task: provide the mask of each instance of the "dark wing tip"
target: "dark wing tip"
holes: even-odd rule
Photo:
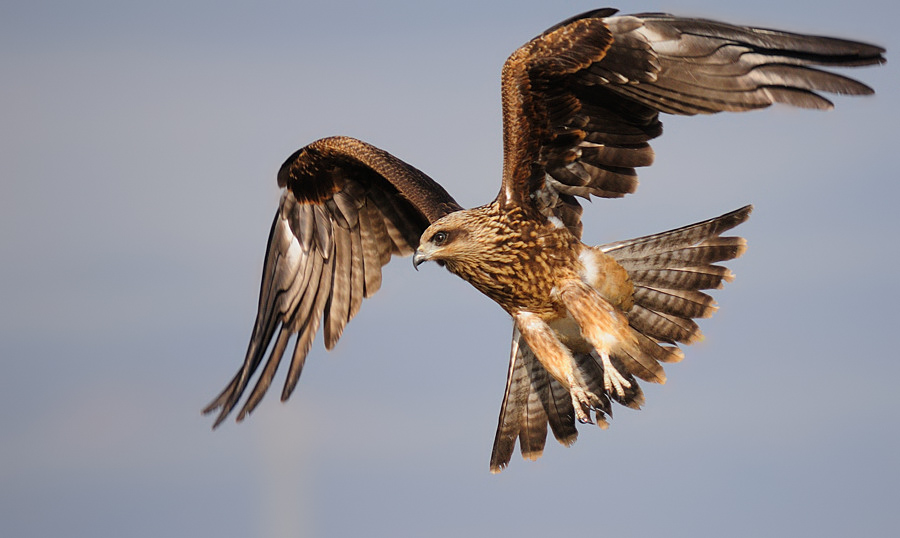
[[[217,398],[201,411],[201,415],[205,416],[213,413],[222,408],[212,425],[212,430],[217,429],[225,420],[230,412],[227,406],[223,406],[223,403],[219,401],[221,398]]]
[[[752,204],[748,204],[738,209],[723,215],[717,218],[719,226],[716,231],[720,233],[735,227],[748,220],[754,208]]]
[[[719,228],[718,233],[731,229],[747,221],[752,213],[754,207],[750,204],[745,206],[725,215],[720,224],[721,228]]]

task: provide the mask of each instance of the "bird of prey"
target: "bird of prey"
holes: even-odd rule
[[[645,402],[637,379],[658,383],[666,381],[661,363],[677,362],[684,356],[677,344],[689,344],[701,337],[695,318],[709,317],[717,307],[705,290],[717,288],[734,276],[719,263],[742,255],[745,240],[721,235],[749,218],[750,206],[698,223],[659,234],[597,246],[583,244],[580,198],[617,198],[636,191],[636,168],[650,165],[654,154],[648,142],[663,133],[659,113],[688,115],[751,110],[779,103],[820,110],[833,107],[819,92],[855,95],[872,94],[870,87],[822,68],[884,63],[884,49],[863,43],[656,14],[618,16],[615,9],[598,9],[560,22],[514,52],[501,69],[504,155],[500,192],[490,204],[464,210],[442,187],[418,169],[382,150],[350,137],[321,138],[288,157],[276,176],[283,193],[269,235],[256,320],[243,366],[203,413],[219,411],[216,426],[235,408],[269,351],[260,375],[236,419],[241,420],[256,407],[267,390],[293,337],[282,401],[293,392],[320,324],[327,349],[333,348],[360,305],[381,286],[381,268],[395,256],[413,256],[413,265],[435,260],[500,305],[514,320],[509,371],[489,468],[497,473],[509,463],[517,439],[524,459],[540,457],[550,428],[558,442],[569,446],[577,437],[576,421],[607,426],[613,402],[636,409]]]

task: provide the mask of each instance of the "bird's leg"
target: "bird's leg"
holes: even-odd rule
[[[583,336],[594,348],[600,359],[603,371],[603,384],[607,393],[614,391],[620,397],[624,397],[626,388],[630,388],[631,384],[613,365],[610,359],[610,353],[624,344],[633,344],[633,337],[626,316],[594,289],[580,280],[571,279],[565,282],[558,288],[559,297],[580,328]]]
[[[590,391],[576,375],[577,364],[570,351],[558,338],[550,326],[537,315],[530,312],[521,311],[513,315],[515,322],[525,341],[546,370],[569,391],[577,419],[583,423],[592,423],[589,412],[592,409]]]

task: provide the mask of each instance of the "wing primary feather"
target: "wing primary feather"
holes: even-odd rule
[[[359,312],[365,293],[365,283],[366,273],[360,228],[358,224],[350,230],[350,299],[347,316],[345,323],[348,323]]]
[[[238,414],[236,419],[239,423],[249,414],[253,411],[261,400],[270,385],[288,343],[291,334],[283,325],[268,357],[267,363],[259,377],[250,395],[242,408]]]
[[[331,294],[331,286],[334,276],[334,255],[322,260],[319,284],[315,292],[315,300],[308,316],[301,326],[301,336],[307,336],[311,339],[317,330],[327,302]],[[301,373],[305,358],[305,352],[300,360],[292,360],[281,396],[282,401],[286,401],[294,389]]]
[[[350,232],[344,226],[343,222],[334,227],[333,235],[335,256],[332,267],[332,274],[331,291],[324,309],[325,323],[323,332],[326,349],[333,349],[341,335],[348,318],[350,305],[351,281],[351,243]]]
[[[314,234],[317,250],[326,258],[330,257],[333,251],[333,227],[332,222],[325,208],[319,205],[313,206],[313,216],[315,221]]]
[[[232,380],[220,394],[202,410],[205,415],[221,408],[213,427],[219,425],[234,408],[239,398],[262,359],[278,325],[280,317],[278,295],[293,282],[293,274],[284,266],[290,261],[285,261],[291,248],[296,248],[281,209],[273,221],[270,231],[261,284],[259,306],[255,323],[243,364]]]
[[[364,296],[369,297],[380,289],[382,278],[381,268],[384,263],[382,254],[386,252],[389,260],[391,250],[390,245],[380,212],[371,208],[367,202],[360,208],[359,215],[360,223],[359,230],[364,270]]]

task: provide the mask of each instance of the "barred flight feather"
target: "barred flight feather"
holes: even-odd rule
[[[692,246],[654,253],[641,258],[631,258],[619,259],[613,251],[608,252],[628,271],[633,267],[649,268],[670,267],[680,268],[698,266],[729,260],[740,256],[746,248],[746,242],[740,237],[720,237],[707,240],[700,244]]]
[[[378,250],[380,257],[379,265],[383,265],[389,262],[392,256],[391,251],[393,247],[392,240],[387,228],[388,216],[384,213],[378,207],[372,197],[368,198],[366,206],[370,222],[373,226],[372,230],[375,236],[376,243],[375,246]]]
[[[566,388],[544,371],[544,375],[548,378],[548,388],[544,399],[549,423],[554,436],[559,443],[565,446],[570,446],[577,439],[577,430],[574,423],[575,415],[570,395]],[[536,360],[535,365],[542,368]]]
[[[343,226],[335,226],[333,233],[335,237],[334,245],[334,256],[332,266],[332,278],[331,287],[332,291],[327,298],[323,312],[325,317],[324,338],[326,349],[333,349],[342,332],[348,314],[350,294],[350,234]]]
[[[647,143],[632,146],[622,145],[601,145],[581,142],[579,155],[582,161],[600,167],[607,166],[610,161],[617,162],[617,168],[629,169],[651,165],[654,159],[654,152]]]
[[[687,318],[708,318],[717,310],[713,298],[702,292],[691,290],[670,290],[636,286],[634,294],[635,303],[660,312]]]
[[[350,249],[351,253],[350,264],[350,302],[347,317],[344,323],[347,323],[358,313],[365,295],[365,263],[360,229],[357,221],[357,225],[350,230]]]
[[[715,237],[728,230],[746,221],[752,210],[752,206],[746,206],[739,209],[711,219],[665,232],[650,235],[638,238],[606,244],[600,247],[602,251],[612,256],[622,264],[631,264],[625,269],[641,269],[640,262],[644,257],[657,253],[665,252],[697,244],[707,238]]]
[[[733,280],[733,273],[723,266],[707,265],[707,266],[660,269],[648,269],[632,270],[629,274],[635,286],[662,288],[676,290],[720,289],[723,282],[729,282]]]
[[[326,212],[326,208],[321,205],[312,206],[315,223],[314,228],[317,251],[327,258],[333,253],[333,245],[332,226],[329,216]]]
[[[293,328],[298,329],[303,328],[303,337],[312,341],[322,319],[325,307],[332,290],[333,274],[333,265],[332,258],[321,259],[321,264],[317,263],[316,268],[319,274],[319,284],[314,293],[307,293],[304,297],[304,301],[310,299],[311,306],[305,319],[301,318]],[[283,402],[290,396],[300,376],[305,359],[305,352],[302,357],[294,357],[289,369],[281,397]],[[303,303],[299,312],[303,312]],[[301,342],[298,337],[298,344]]]
[[[494,439],[490,467],[492,472],[498,472],[508,464],[520,434],[526,406],[531,390],[531,379],[532,373],[526,363],[535,361],[533,354],[522,339],[518,328],[514,325],[506,390],[501,408],[497,430]]]
[[[682,350],[675,346],[661,345],[659,341],[637,331],[635,331],[635,340],[637,341],[639,350],[656,361],[666,363],[674,363],[679,362],[684,359],[684,354]]]
[[[613,357],[621,362],[623,369],[618,369],[620,374],[624,375],[626,372],[639,378],[645,381],[662,384],[666,382],[666,375],[663,368],[656,359],[641,346],[623,346],[610,356]]]
[[[638,303],[629,311],[628,316],[630,325],[640,332],[659,341],[671,343],[679,342],[689,344],[697,341],[703,337],[698,325],[692,320],[669,315],[649,309]]]
[[[519,436],[520,448],[524,458],[534,460],[541,456],[544,448],[547,432],[547,423],[548,419],[542,402],[540,398],[541,389],[546,386],[546,377],[530,375],[530,381],[531,385],[526,402],[522,427]]]

